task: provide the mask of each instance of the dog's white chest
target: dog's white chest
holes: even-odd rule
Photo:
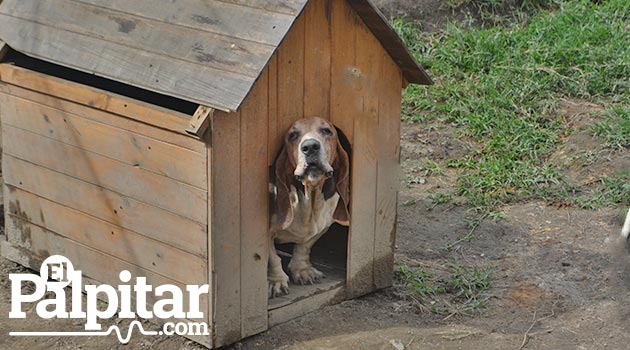
[[[281,243],[304,243],[319,235],[328,229],[334,221],[333,215],[340,197],[338,193],[336,193],[325,201],[323,194],[319,193],[313,197],[309,198],[306,194],[299,192],[292,185],[291,192],[291,205],[293,209],[293,220],[287,229],[277,233],[276,240]]]

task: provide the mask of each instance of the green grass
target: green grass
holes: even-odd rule
[[[623,151],[630,148],[630,108],[626,107],[627,108],[614,108],[606,117],[606,121],[604,121],[594,124],[591,129],[594,135],[604,139],[608,147]]]
[[[406,89],[403,99],[404,120],[422,122],[433,118],[455,125],[462,134],[481,144],[480,148],[461,158],[450,160],[447,164],[458,169],[458,195],[463,195],[474,208],[483,213],[491,212],[512,201],[531,198],[546,199],[572,194],[573,187],[565,181],[560,170],[548,161],[549,155],[556,150],[562,135],[572,132],[562,124],[556,104],[557,98],[584,99],[604,102],[614,107],[614,114],[607,125],[599,124],[594,127],[594,133],[603,136],[610,145],[628,147],[628,111],[617,108],[630,100],[630,0],[603,0],[597,3],[585,0],[557,1],[558,9],[551,11],[541,11],[526,20],[511,25],[482,28],[466,28],[454,23],[441,33],[424,34],[412,24],[401,19],[395,19],[392,24],[437,83],[429,87],[411,85]]]
[[[487,304],[487,293],[492,285],[492,272],[491,268],[465,267],[456,264],[452,264],[439,274],[433,274],[421,268],[410,268],[402,265],[396,273],[396,287],[400,294],[421,311],[430,311],[436,314],[450,316],[460,314],[466,315],[478,311]]]
[[[630,172],[621,172],[612,177],[606,176],[600,177],[598,185],[591,193],[581,196],[575,197],[574,202],[581,207],[587,209],[594,209],[603,206],[607,206],[630,203]]]

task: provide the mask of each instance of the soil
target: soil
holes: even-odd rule
[[[341,350],[408,349],[466,349],[475,350],[498,349],[628,349],[630,336],[630,255],[618,237],[621,226],[622,208],[583,210],[571,205],[536,201],[518,203],[502,208],[506,215],[504,219],[483,221],[474,231],[475,240],[458,243],[455,250],[444,248],[471,232],[465,221],[470,213],[460,197],[444,204],[434,205],[429,198],[429,193],[453,191],[457,173],[445,165],[447,159],[460,156],[477,146],[474,142],[464,139],[450,126],[440,123],[404,124],[401,140],[402,166],[396,264],[433,269],[455,262],[467,266],[491,266],[494,271],[488,306],[471,315],[440,316],[427,312],[420,312],[390,289],[324,308],[227,347],[236,350],[273,349],[337,349]],[[120,345],[115,337],[67,337],[20,338],[7,336],[8,331],[24,329],[82,331],[84,325],[74,320],[8,319],[10,304],[10,273],[28,272],[23,267],[0,258],[0,328],[6,333],[0,339],[0,349],[203,349],[198,344],[178,336],[133,337],[129,345]],[[630,168],[630,154],[606,150],[588,133],[587,126],[597,120],[601,106],[581,101],[560,101],[561,115],[574,131],[562,140],[562,145],[553,158],[560,169],[586,192],[594,186],[592,180],[601,175]],[[397,8],[416,6],[421,12],[405,12],[420,18],[433,15],[437,27],[449,17],[431,7],[441,5],[440,1],[400,0]],[[443,174],[425,174],[417,170],[416,163],[426,158],[438,163],[444,170]],[[108,320],[103,326],[115,324],[117,320]],[[125,330],[129,321],[122,321],[121,326]]]

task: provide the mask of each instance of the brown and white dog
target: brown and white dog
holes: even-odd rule
[[[268,270],[269,292],[270,298],[289,293],[288,283],[289,278],[282,268],[281,260],[276,251],[274,243],[295,243],[292,257],[288,266],[294,283],[299,284],[316,283],[325,275],[311,265],[309,256],[312,247],[334,222],[348,226],[350,218],[348,210],[349,196],[349,162],[348,155],[342,147],[335,127],[324,119],[314,117],[297,120],[287,132],[284,138],[284,146],[276,160],[272,188],[272,212],[270,234],[270,250]]]

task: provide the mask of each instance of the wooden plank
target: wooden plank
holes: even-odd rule
[[[206,106],[199,106],[191,119],[189,127],[186,130],[187,133],[193,134],[199,137],[203,136],[208,128],[212,117],[214,113],[214,109]]]
[[[207,170],[208,192],[208,199],[207,203],[208,219],[206,237],[207,259],[207,264],[208,268],[207,273],[207,283],[209,284],[210,298],[207,309],[208,321],[209,326],[212,330],[210,338],[205,341],[209,344],[203,344],[212,349],[214,342],[214,330],[215,308],[214,303],[215,301],[214,294],[216,290],[215,267],[215,260],[214,262],[215,253],[213,233],[213,211],[214,197],[212,184],[213,162],[212,129],[212,120],[211,122],[210,128],[204,137],[206,144]]]
[[[272,45],[276,45],[281,41],[293,22],[294,16],[218,1],[181,0],[161,3],[160,6],[155,6],[153,0],[137,0],[133,1],[121,0],[75,0],[79,2],[93,4],[108,9],[116,10],[125,13],[137,15],[171,24],[192,28],[206,32],[215,33],[228,36]],[[202,32],[197,35],[204,35]]]
[[[15,158],[5,154],[3,158],[3,174],[5,183],[24,190],[81,212],[168,244],[188,252],[201,256],[206,256],[206,226],[169,212],[87,183],[82,181]]]
[[[214,303],[215,327],[215,347],[230,344],[241,339],[241,236],[240,200],[241,196],[240,181],[240,124],[240,112],[229,114],[219,111],[212,122],[212,172],[211,176],[212,186],[212,206],[211,231],[213,242],[213,263],[215,287]]]
[[[171,58],[160,56],[119,44],[96,39],[80,34],[15,18],[0,13],[0,19],[4,25],[0,27],[0,35],[15,49],[37,58],[45,60],[156,92],[224,110],[236,110],[254,83],[254,78],[243,75],[194,64],[180,60],[175,61]],[[162,6],[149,6],[151,8],[161,8]],[[137,3],[142,1],[124,2],[129,3]]]
[[[370,0],[345,0],[362,19],[362,21],[370,30],[380,43],[402,70],[405,77],[409,82],[427,85],[434,83],[425,71],[419,65],[411,54],[402,40],[391,26],[388,21],[375,5],[373,5]]]
[[[175,285],[184,290],[186,286],[181,283],[149,271],[133,264],[126,262],[63,237],[43,228],[10,215],[6,223],[8,241],[0,241],[3,257],[38,271],[44,259],[55,254],[63,255],[72,261],[75,269],[81,271],[86,278],[112,285],[120,285],[119,273],[124,270],[131,272],[132,278],[146,277],[146,283],[154,286],[168,284]],[[208,299],[204,294],[200,299],[200,310],[204,310],[208,303]],[[153,293],[147,293],[147,304],[152,305],[157,300]],[[194,282],[195,285],[205,284],[205,275]],[[188,305],[188,295],[184,292],[184,303]]]
[[[331,6],[330,0],[316,0],[310,2],[304,12],[305,29],[304,84],[304,116],[318,116],[326,119],[330,118],[331,56],[331,28],[330,24]]]
[[[356,31],[356,44],[357,54],[356,61],[357,77],[361,93],[357,98],[362,105],[361,113],[354,116],[354,129],[353,162],[352,174],[360,174],[352,178],[352,202],[351,213],[352,223],[350,228],[348,248],[348,294],[352,297],[368,293],[373,290],[373,266],[376,204],[377,164],[377,152],[379,146],[376,141],[378,133],[379,83],[381,76],[380,63],[382,58],[380,54],[378,42],[366,28],[358,27]]]
[[[77,147],[110,158],[117,160],[131,166],[165,176],[205,190],[207,186],[205,170],[205,157],[201,154],[131,132],[117,128],[22,99],[0,94],[0,101],[4,109],[3,124],[12,126]]]
[[[268,115],[269,119],[268,126],[268,165],[270,166],[274,163],[283,143],[282,136],[282,132],[278,130],[278,102],[279,98],[278,93],[278,55],[276,54],[271,59],[267,69],[268,79]]]
[[[75,147],[9,125],[5,125],[3,129],[3,147],[4,153],[29,162],[84,181],[146,203],[196,221],[205,225],[207,213],[207,190],[200,189],[136,167]]]
[[[280,13],[292,15],[298,15],[304,6],[308,2],[304,0],[283,0],[279,1],[259,0],[218,0],[220,1],[246,6],[265,10]]]
[[[283,135],[294,121],[303,117],[304,89],[303,91],[304,81],[304,17],[302,16],[296,22],[292,29],[287,35],[277,53],[278,57],[278,118],[277,122],[278,128],[278,132]]]
[[[247,337],[267,330],[268,326],[267,308],[268,292],[267,270],[269,251],[269,207],[268,176],[267,159],[268,99],[268,74],[264,72],[245,102],[241,110],[240,141],[240,204],[241,252],[240,256],[241,276],[241,337]]]
[[[13,17],[81,34],[105,41],[110,41],[157,55],[185,61],[201,66],[212,67],[220,70],[234,72],[256,78],[276,47],[272,46],[211,33],[200,34],[198,30],[169,24],[139,16],[123,13],[69,0],[6,0],[4,13]],[[150,71],[158,67],[145,67]]]
[[[1,61],[9,50],[10,47],[4,42],[5,41],[0,40],[0,59]]]
[[[345,286],[339,286],[329,290],[292,303],[282,307],[274,309],[269,311],[269,326],[271,327],[288,321],[295,318],[302,316],[319,309],[325,306],[334,304],[346,299],[345,290]]]
[[[355,39],[356,24],[358,19],[354,13],[348,6],[345,0],[331,0],[332,4],[331,23],[331,57],[331,76],[335,78],[331,80],[330,100],[331,104],[331,120],[335,126],[343,131],[351,144],[353,143],[354,127],[354,118],[362,108],[358,94],[358,73],[355,63],[356,44]]]
[[[98,219],[16,188],[8,186],[8,191],[3,194],[8,197],[8,214],[45,228],[71,240],[153,272],[184,284],[192,284],[199,281],[199,275],[206,275],[206,262],[205,257],[200,257],[183,251],[163,243]]]
[[[377,143],[378,151],[376,207],[376,215],[374,245],[374,284],[376,288],[383,288],[391,286],[393,281],[394,252],[397,218],[397,195],[399,187],[400,171],[399,161],[400,145],[400,121],[402,78],[400,70],[387,53],[382,50],[380,82],[378,135]]]
[[[115,96],[111,95],[102,96],[101,101],[109,100],[106,106],[97,106],[101,103],[89,100],[83,105],[66,100],[64,98],[74,101],[73,96],[59,96],[60,98],[48,94],[59,94],[65,90],[63,86],[56,85],[56,79],[26,70],[21,71],[29,74],[20,74],[25,80],[17,82],[37,91],[25,89],[16,85],[2,84],[5,89],[0,92],[25,99],[88,119],[109,125],[171,144],[202,154],[205,152],[205,144],[200,140],[192,138],[188,134],[184,135],[167,128],[153,127],[156,124],[161,125],[157,115],[155,124],[148,124],[123,117],[107,106],[121,105],[124,109],[131,105],[121,103],[115,103]],[[83,86],[60,80],[66,86],[78,87],[77,96],[90,96],[90,91],[82,91]],[[148,119],[155,117],[146,108],[144,112],[139,110],[136,116],[146,114]],[[50,91],[44,86],[51,86],[58,89]],[[0,73],[4,71],[5,65],[0,65]],[[178,131],[184,125],[177,125]],[[100,111],[101,108],[112,113]],[[94,104],[95,108],[87,107]],[[190,119],[186,119],[187,124]]]

